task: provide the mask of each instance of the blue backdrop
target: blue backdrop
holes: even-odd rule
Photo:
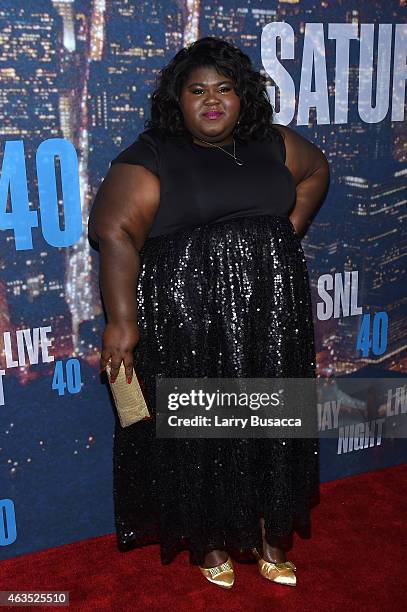
[[[143,130],[157,71],[182,47],[207,34],[226,38],[246,51],[256,67],[268,76],[270,99],[276,110],[276,122],[289,125],[321,148],[332,165],[329,195],[303,242],[312,284],[319,375],[375,377],[407,375],[406,251],[407,156],[405,110],[407,31],[404,2],[342,1],[333,3],[312,1],[228,0],[145,0],[40,0],[21,2],[2,0],[0,8],[0,111],[1,115],[0,242],[0,554],[4,558],[113,532],[112,457],[114,415],[108,392],[98,372],[100,341],[104,323],[98,286],[98,259],[88,242],[86,229],[89,207],[111,160]],[[321,479],[325,481],[406,461],[405,441],[377,438],[371,447],[345,452],[338,439],[322,440]]]

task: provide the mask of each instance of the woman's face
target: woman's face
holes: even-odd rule
[[[179,99],[180,108],[183,116],[185,126],[192,136],[201,139],[220,145],[232,143],[232,133],[240,114],[240,100],[234,89],[234,83],[231,78],[217,72],[215,67],[197,67],[190,73],[182,88]]]

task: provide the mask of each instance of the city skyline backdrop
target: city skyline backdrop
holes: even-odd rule
[[[32,231],[33,249],[16,251],[13,230],[3,230],[0,257],[0,343],[7,332],[51,326],[53,361],[5,369],[0,448],[3,497],[12,499],[17,510],[18,541],[2,551],[7,557],[113,531],[111,489],[111,448],[114,413],[99,374],[99,354],[104,320],[98,284],[98,254],[89,245],[87,234],[88,213],[97,190],[109,168],[110,161],[143,132],[158,72],[182,47],[208,35],[223,37],[241,48],[267,77],[263,62],[271,49],[261,49],[262,31],[268,24],[284,22],[296,33],[294,59],[280,59],[295,84],[295,96],[299,91],[304,34],[308,24],[332,24],[375,24],[374,66],[376,70],[378,24],[399,25],[406,2],[289,0],[274,3],[268,0],[37,0],[33,2],[2,0],[0,7],[0,170],[7,141],[23,141],[30,210],[39,210],[36,152],[46,139],[61,138],[72,144],[77,152],[83,227],[82,237],[70,247],[53,247],[44,240],[40,226]],[[319,123],[317,113],[311,110],[308,125],[297,125],[297,109],[290,126],[321,148],[330,163],[331,181],[328,196],[302,243],[307,259],[314,306],[318,375],[342,377],[354,373],[383,377],[386,372],[398,377],[407,371],[406,253],[407,157],[406,122],[390,120],[390,111],[378,124],[361,121],[358,105],[360,79],[358,41],[351,41],[347,78],[350,83],[346,123]],[[337,457],[336,440],[320,454],[323,481],[369,469],[378,469],[406,459],[401,440],[387,440],[379,446]],[[358,302],[363,314],[317,320],[318,282],[323,275],[343,275],[357,270],[359,282]],[[355,345],[363,315],[387,312],[389,325],[387,348],[383,354],[363,356]],[[83,386],[81,393],[60,395],[51,385],[55,361],[79,360]],[[329,106],[335,108],[335,42],[325,39]],[[64,223],[62,192],[58,183],[60,224]],[[0,351],[0,370],[6,366],[4,351]]]

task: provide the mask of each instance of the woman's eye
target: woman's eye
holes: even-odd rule
[[[230,91],[231,88],[227,86],[222,86],[224,87],[219,88],[219,91]],[[192,93],[203,93],[203,90],[201,89],[196,89],[192,90]]]

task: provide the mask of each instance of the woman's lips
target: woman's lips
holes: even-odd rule
[[[205,113],[204,112],[203,116],[209,119],[213,120],[218,118],[224,113],[220,112],[213,111]]]

